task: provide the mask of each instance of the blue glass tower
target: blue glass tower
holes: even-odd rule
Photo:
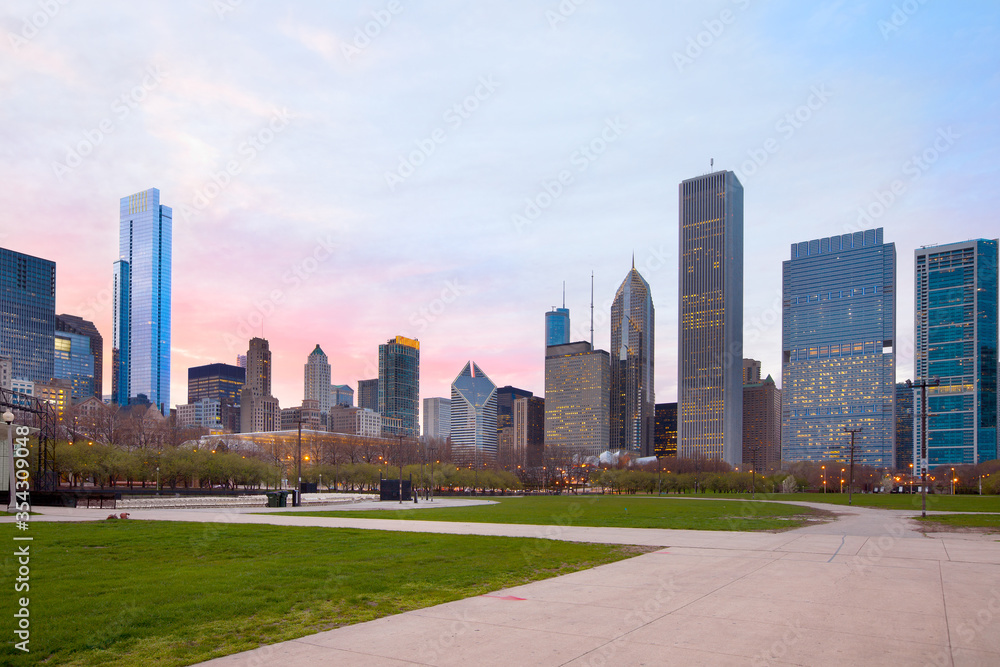
[[[894,417],[895,374],[895,246],[883,243],[882,228],[792,244],[790,260],[783,262],[782,365],[783,389],[781,447],[783,462],[850,459],[850,436],[843,429],[861,427],[855,442],[855,461],[879,468],[894,467],[895,422]]]
[[[152,188],[120,199],[120,238],[119,261],[115,263],[114,334],[114,399],[121,405],[142,394],[164,414],[169,414],[171,317],[172,209],[159,203],[160,192]]]
[[[55,323],[55,292],[56,262],[0,248],[0,356],[13,357],[12,378],[32,381],[36,383],[48,383],[53,376],[53,363]]]
[[[545,313],[545,322],[546,346],[567,344],[569,342],[570,330],[570,321],[569,310],[564,307],[560,308],[554,308],[550,311]]]
[[[928,388],[928,466],[972,464],[997,458],[998,240],[978,240],[920,248],[915,251],[915,377],[920,380],[938,377],[940,386]],[[914,438],[921,443],[921,401],[914,401]],[[919,461],[914,453],[914,469],[919,470]]]
[[[73,404],[94,395],[95,356],[91,350],[91,339],[84,335],[59,330],[55,334],[54,366],[53,377],[71,380],[72,386],[72,398]]]

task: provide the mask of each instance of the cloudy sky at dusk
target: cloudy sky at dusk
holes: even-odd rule
[[[595,273],[595,344],[608,349],[610,301],[634,260],[651,287],[656,313],[655,388],[658,402],[676,400],[678,182],[714,168],[735,170],[745,188],[745,355],[763,361],[763,372],[780,376],[780,269],[792,243],[881,225],[897,251],[898,380],[912,376],[913,251],[916,246],[1000,235],[998,172],[1000,153],[1000,6],[993,2],[736,0],[614,3],[604,0],[532,2],[271,2],[228,0],[99,3],[11,0],[0,6],[0,246],[57,261],[57,310],[91,318],[103,333],[110,362],[112,263],[117,259],[119,198],[154,186],[174,212],[172,404],[186,401],[186,368],[216,361],[232,362],[261,331],[274,352],[274,392],[284,408],[301,403],[305,358],[318,342],[330,357],[334,383],[377,376],[377,345],[398,334],[421,339],[421,397],[448,396],[450,381],[471,358],[495,381],[543,393],[543,312],[558,304],[564,279],[575,340],[589,337],[590,274]]]

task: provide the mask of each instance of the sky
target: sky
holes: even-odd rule
[[[918,246],[1000,236],[998,173],[1000,138],[1000,6],[993,2],[733,0],[619,3],[591,0],[477,2],[184,0],[139,3],[8,0],[0,12],[0,246],[57,262],[57,311],[92,319],[105,338],[105,393],[110,393],[112,263],[117,259],[119,199],[154,186],[173,213],[172,404],[185,403],[187,367],[234,361],[253,335],[268,338],[273,356],[273,392],[284,408],[301,404],[305,360],[318,342],[330,358],[333,383],[351,385],[377,375],[377,345],[399,334],[421,340],[420,397],[450,396],[450,383],[471,359],[497,384],[544,392],[544,312],[561,303],[564,280],[573,340],[590,339],[590,273],[594,273],[594,345],[610,348],[609,304],[633,262],[649,283],[655,310],[655,396],[658,403],[677,400],[678,183],[713,170],[733,170],[744,185],[744,352],[780,383],[782,262],[796,242],[882,226],[897,255],[897,380],[912,377],[913,253]]]

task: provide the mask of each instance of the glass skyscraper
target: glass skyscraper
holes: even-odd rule
[[[649,285],[634,267],[634,262],[632,268],[616,292],[611,309],[611,348],[610,449],[617,451],[628,451],[634,456],[655,456],[654,351],[654,311]]]
[[[561,308],[554,308],[550,311],[545,313],[546,346],[565,344],[569,342],[570,332],[570,317],[568,308],[563,307]]]
[[[114,287],[113,399],[120,404],[124,404],[142,394],[165,415],[169,414],[170,403],[172,208],[159,204],[160,192],[152,188],[120,199],[120,236],[119,259],[115,264]]]
[[[895,244],[884,244],[882,228],[791,244],[791,259],[783,262],[782,362],[782,401],[781,458],[785,462],[849,459],[851,435],[843,430],[861,428],[855,439],[855,461],[878,468],[894,468],[895,421],[894,416],[895,372]]]
[[[72,383],[71,402],[76,403],[94,395],[95,356],[91,351],[91,340],[87,336],[61,330],[57,330],[55,334],[54,347],[54,364],[53,377],[68,380]]]
[[[453,455],[458,462],[479,466],[486,462],[496,461],[498,450],[497,411],[497,387],[480,368],[472,362],[468,362],[451,385],[450,434]]]
[[[412,437],[419,437],[419,341],[401,336],[397,336],[379,347],[378,410],[382,417],[384,426],[383,431],[384,435],[395,436],[402,435]]]
[[[39,384],[48,383],[54,376],[54,359],[56,262],[5,249],[0,247],[0,356],[12,357],[12,379],[25,380]]]
[[[544,443],[546,454],[559,459],[562,455],[586,457],[596,457],[609,449],[611,369],[608,351],[593,350],[589,342],[576,342],[565,345],[548,347],[545,362],[545,424]]]
[[[685,180],[679,185],[679,244],[678,457],[689,458],[699,456],[724,460],[732,465],[740,465],[742,452],[743,264],[743,188],[733,171],[721,171]]]
[[[915,378],[921,380],[938,377],[940,384],[927,390],[928,412],[928,466],[972,464],[997,458],[998,240],[977,240],[920,248],[915,251]],[[914,438],[921,443],[921,402],[917,391],[914,400]],[[919,471],[919,452],[914,452],[914,470]]]

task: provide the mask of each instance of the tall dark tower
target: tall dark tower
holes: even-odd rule
[[[626,450],[637,456],[654,456],[655,408],[653,379],[654,359],[654,309],[648,284],[635,268],[633,259],[633,267],[617,291],[611,308],[611,381],[610,450]]]

